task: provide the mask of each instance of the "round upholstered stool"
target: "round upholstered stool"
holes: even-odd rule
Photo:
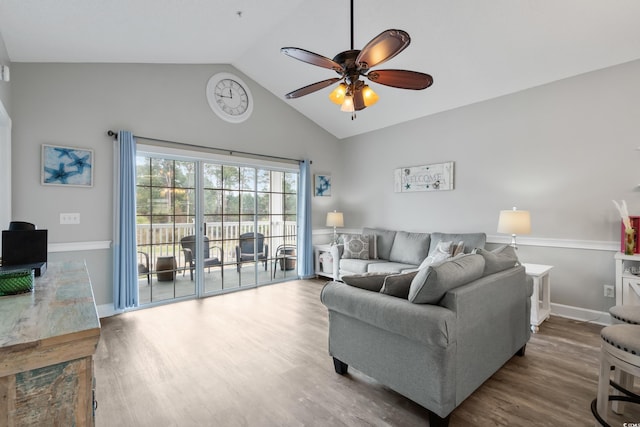
[[[608,406],[610,400],[614,402],[612,410],[617,413],[623,412],[622,402],[640,403],[640,397],[628,390],[635,376],[640,376],[640,326],[628,324],[618,324],[605,327],[601,330],[602,343],[601,348],[601,361],[597,397],[591,404],[591,409],[596,421],[596,425],[609,426],[606,422]],[[610,385],[615,389],[625,394],[623,395],[609,395],[609,389]],[[615,369],[617,381],[611,381],[611,369]]]
[[[619,322],[636,325],[640,325],[640,306],[632,305],[617,305],[610,308],[609,312],[611,317]]]

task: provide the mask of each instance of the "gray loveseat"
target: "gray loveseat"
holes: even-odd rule
[[[372,228],[364,228],[361,234],[369,237],[369,247],[367,259],[355,258],[345,258],[345,244],[332,245],[331,252],[333,260],[333,277],[339,279],[343,276],[354,274],[388,272],[401,272],[415,270],[427,256],[433,253],[439,242],[444,241],[450,241],[455,243],[464,242],[463,253],[469,253],[476,248],[484,248],[487,236],[483,233],[464,233],[460,234],[435,232],[431,233],[411,233],[403,231],[397,231]]]
[[[321,299],[329,314],[329,354],[333,357],[336,373],[346,374],[349,365],[430,410],[430,425],[448,425],[450,413],[515,354],[524,355],[524,348],[530,336],[530,298],[532,291],[532,280],[526,277],[524,267],[512,261],[505,263],[499,250],[493,252],[480,249],[477,254],[461,255],[409,274],[388,276],[376,284],[359,287],[336,281],[328,282],[322,290]],[[407,277],[403,286],[408,287],[408,297],[399,297],[383,293],[390,277],[397,278]],[[360,275],[369,282],[377,280],[372,275]],[[382,291],[376,290],[381,281]]]

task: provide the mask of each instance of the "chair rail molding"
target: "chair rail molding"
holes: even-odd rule
[[[81,251],[94,250],[111,249],[111,241],[86,241],[84,242],[75,242],[53,243],[48,243],[48,252],[54,253],[57,252],[68,252]]]

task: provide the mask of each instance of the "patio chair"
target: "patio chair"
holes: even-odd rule
[[[209,238],[207,236],[203,236],[203,261],[204,267],[210,271],[210,268],[216,266],[221,266],[222,251],[220,247],[216,246],[211,246]],[[191,235],[181,238],[181,245],[183,250],[185,261],[185,270],[189,264],[190,276],[191,280],[193,280],[193,275],[196,264],[195,252],[196,246],[196,235]],[[212,256],[212,250],[218,250],[219,256],[217,257]],[[184,276],[184,269],[183,274]]]
[[[138,275],[146,275],[148,284],[151,282],[150,275],[150,271],[149,258],[148,254],[142,251],[137,251],[138,271]]]
[[[236,248],[237,271],[240,273],[241,263],[246,262],[250,262],[262,260],[264,262],[265,272],[267,269],[268,245],[264,243],[264,235],[260,233],[249,232],[239,236],[239,244]]]
[[[273,273],[273,279],[276,275],[278,261],[279,262],[281,271],[294,270],[296,267],[296,262],[297,258],[296,253],[297,248],[296,245],[292,245],[282,244],[277,247],[274,258]]]

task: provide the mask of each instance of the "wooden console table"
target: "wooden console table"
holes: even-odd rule
[[[83,262],[49,263],[45,276],[36,278],[33,292],[17,295],[0,297],[0,426],[28,426],[61,425],[94,426],[93,371],[93,358],[100,335],[100,324],[87,269]]]

